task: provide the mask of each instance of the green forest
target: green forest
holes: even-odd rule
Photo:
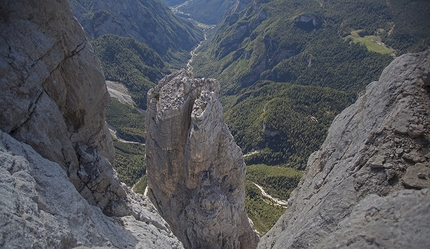
[[[247,164],[256,164],[263,163],[269,165],[287,164],[289,167],[301,170],[305,168],[307,159],[311,153],[317,150],[324,140],[329,126],[336,115],[352,102],[352,97],[344,92],[328,88],[296,85],[285,83],[278,83],[267,81],[263,81],[256,83],[256,89],[251,89],[235,98],[235,102],[225,113],[224,117],[236,141],[245,153],[245,160]]]
[[[264,198],[259,189],[250,181],[246,180],[245,185],[246,193],[245,204],[249,218],[254,222],[254,228],[261,234],[259,235],[264,235],[274,225],[281,215],[285,212],[285,208],[274,204],[270,199]]]
[[[300,180],[303,172],[284,166],[269,166],[260,164],[258,165],[251,165],[247,167],[247,171],[245,184],[246,192],[246,198],[245,203],[247,210],[249,216],[254,223],[255,228],[262,236],[272,227],[281,215],[285,212],[285,208],[279,205],[268,198],[264,197],[261,192],[255,184],[262,186],[266,192],[273,197],[283,200],[288,200],[289,196]]]
[[[303,170],[310,154],[318,149],[324,140],[329,126],[334,117],[347,106],[354,102],[359,93],[371,82],[377,80],[383,69],[397,56],[407,52],[420,51],[430,46],[429,34],[430,26],[430,10],[427,2],[399,0],[389,1],[382,0],[336,1],[296,1],[275,0],[271,1],[256,1],[243,8],[231,13],[218,25],[217,30],[208,41],[203,44],[193,62],[195,76],[218,78],[221,84],[221,97],[225,112],[225,120],[239,145],[244,151],[247,164],[263,163],[270,165],[286,164],[290,167]],[[303,15],[309,15],[321,24],[306,30],[297,24],[297,18]]]
[[[165,63],[157,53],[145,44],[137,41],[132,38],[108,34],[100,37],[93,41],[92,44],[98,57],[101,61],[102,66],[106,79],[124,84],[130,92],[133,99],[139,108],[146,109],[146,92],[155,85],[156,82],[169,72]]]

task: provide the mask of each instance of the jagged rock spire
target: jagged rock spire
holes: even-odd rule
[[[235,143],[233,138],[222,118],[222,107],[217,96],[220,87],[218,82],[213,79],[196,79],[187,70],[181,70],[162,79],[156,87],[148,92],[148,108],[146,113],[147,141],[146,147],[149,196],[161,214],[171,226],[172,230],[184,244],[186,248],[255,248],[258,241],[258,236],[249,223],[244,204],[245,196],[244,182],[246,169],[241,150]]]

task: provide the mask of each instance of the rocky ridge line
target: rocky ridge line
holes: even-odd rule
[[[430,51],[417,54],[407,54],[395,59],[383,72],[379,80],[368,85],[364,94],[353,104],[336,117],[331,126],[327,137],[320,150],[310,156],[306,171],[297,189],[291,194],[287,211],[276,224],[261,240],[258,248],[426,248],[430,247],[429,229],[428,222],[430,218],[430,153]]]
[[[250,225],[244,206],[245,195],[244,182],[246,169],[241,150],[235,143],[233,138],[222,118],[222,107],[217,96],[220,87],[218,82],[213,79],[196,79],[187,70],[181,70],[163,78],[156,87],[148,91],[148,108],[146,114],[146,126],[147,136],[146,143],[148,190],[148,195],[161,214],[171,226],[173,232],[184,244],[185,248],[255,248],[258,241],[258,235]]]

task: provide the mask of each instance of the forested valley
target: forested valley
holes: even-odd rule
[[[163,77],[173,71],[185,67],[191,57],[190,52],[202,41],[191,63],[195,77],[215,78],[221,82],[220,98],[224,108],[224,118],[237,143],[242,149],[247,166],[246,203],[249,217],[253,220],[257,230],[264,235],[283,213],[284,208],[264,197],[255,184],[263,187],[267,193],[274,197],[287,200],[292,190],[298,183],[310,154],[319,149],[324,140],[331,122],[341,111],[357,99],[368,83],[377,80],[383,69],[396,57],[408,52],[418,52],[430,48],[430,3],[425,0],[360,0],[354,1],[326,0],[236,0],[212,1],[208,4],[204,1],[164,0],[126,0],[120,7],[108,1],[69,0],[73,12],[84,28],[96,53],[100,58],[106,79],[124,85],[134,103],[126,103],[113,99],[106,113],[107,121],[114,128],[119,139],[113,139],[116,150],[115,167],[123,182],[142,194],[145,188],[145,135],[144,118],[146,106],[146,92]]]

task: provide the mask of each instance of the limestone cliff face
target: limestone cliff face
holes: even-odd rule
[[[99,61],[93,53],[81,27],[72,14],[66,0],[12,0],[1,2],[0,13],[0,198],[0,246],[8,248],[69,248],[75,246],[107,246],[126,248],[137,246],[182,247],[181,243],[171,234],[168,226],[144,197],[136,195],[120,182],[112,167],[114,150],[104,117],[104,111],[109,99]],[[105,215],[123,217],[114,219]]]
[[[45,1],[41,2],[27,1],[6,1],[1,10],[1,45],[0,121],[0,129],[21,141],[30,145],[44,157],[61,165],[67,172],[70,179],[85,198],[104,209],[108,207],[111,202],[126,196],[120,189],[120,183],[113,175],[112,167],[114,151],[104,117],[104,111],[109,99],[99,61],[93,53],[81,27],[67,8],[67,2]]]
[[[430,248],[430,243],[428,222],[430,218],[430,138],[430,77],[430,55],[428,51],[420,54],[408,54],[394,60],[384,71],[379,80],[368,85],[365,92],[355,103],[337,116],[322,147],[309,158],[307,169],[297,189],[292,193],[287,211],[277,223],[260,241],[259,248]]]
[[[111,218],[102,213],[101,209],[88,203],[77,191],[73,184],[69,181],[67,175],[60,165],[40,156],[33,148],[26,144],[18,141],[0,130],[0,244],[2,248],[86,248],[90,247],[117,248],[184,248],[168,228],[168,224],[161,218],[149,200],[126,189],[128,198],[133,200],[133,206],[137,211],[135,216],[127,216]]]
[[[161,214],[171,226],[172,230],[184,244],[185,248],[256,248],[258,237],[250,224],[245,210],[244,201],[245,197],[244,182],[246,169],[240,148],[236,145],[232,136],[222,119],[222,107],[217,97],[219,89],[219,83],[213,79],[195,79],[189,72],[182,70],[163,78],[156,87],[148,92],[148,108],[146,114],[147,138],[146,150],[147,156],[147,171],[149,191],[149,196]]]

